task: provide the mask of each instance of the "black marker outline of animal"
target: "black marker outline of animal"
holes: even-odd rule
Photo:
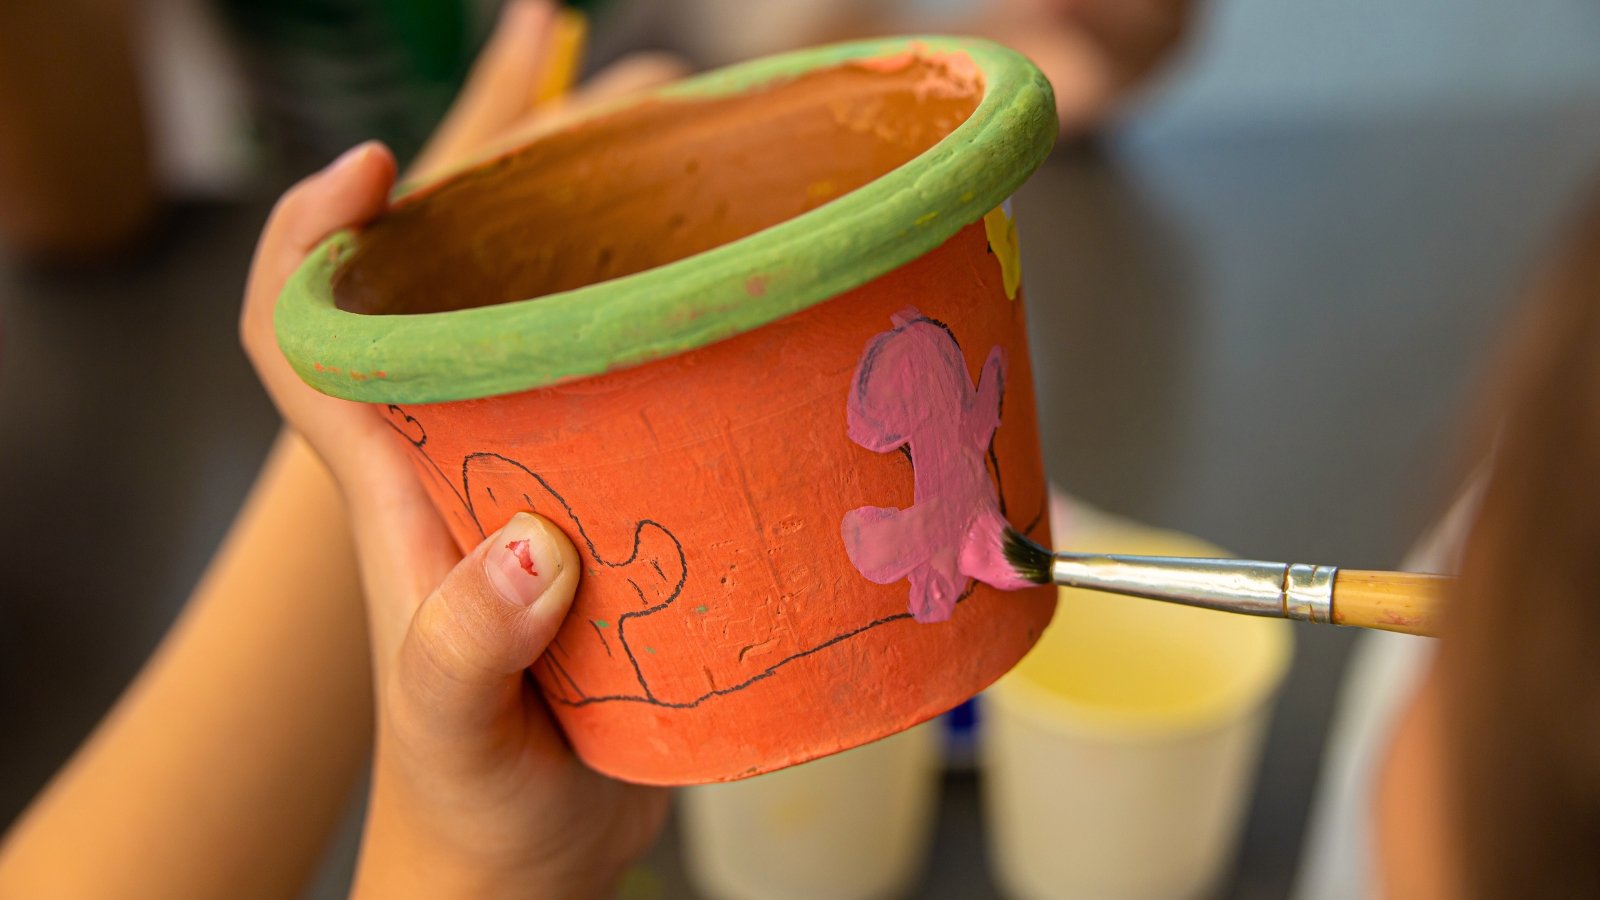
[[[641,694],[587,694],[559,661],[568,651],[554,643],[534,666],[543,666],[548,676],[544,683],[570,686],[573,696],[545,691],[549,700],[572,708],[612,702],[638,703],[669,709],[693,709],[712,699],[740,692],[777,674],[785,666],[881,626],[912,618],[909,612],[897,613],[868,622],[778,660],[737,684],[708,691],[686,702],[663,701],[655,695],[626,636],[626,621],[662,612],[679,600],[689,577],[689,565],[680,540],[665,526],[650,518],[638,520],[633,533],[633,545],[626,559],[611,562],[600,556],[575,509],[544,477],[518,460],[494,452],[480,451],[467,454],[462,461],[460,482],[454,481],[427,450],[428,439],[425,426],[399,405],[389,404],[385,422],[410,445],[432,474],[447,486],[480,536],[487,536],[471,496],[471,463],[492,460],[519,469],[558,504],[570,521],[591,561],[612,568],[625,568],[635,563],[646,528],[658,529],[676,550],[680,575],[667,598],[647,608],[620,614],[617,624],[618,640],[640,685]],[[1048,497],[1042,497],[1039,512],[1022,532],[1031,535],[1042,520]],[[974,592],[977,583],[970,580],[955,602],[963,602]],[[529,495],[522,494],[530,509],[539,511]],[[990,458],[999,469],[991,448]],[[944,323],[931,320],[948,330]],[[1000,490],[1003,513],[1004,496]]]

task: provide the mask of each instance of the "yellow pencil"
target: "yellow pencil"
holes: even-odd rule
[[[587,17],[576,9],[564,8],[558,13],[550,45],[549,61],[534,91],[533,100],[535,107],[546,105],[563,97],[571,90],[578,78],[585,49],[588,27]]]

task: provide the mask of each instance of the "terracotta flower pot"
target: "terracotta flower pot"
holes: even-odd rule
[[[561,126],[521,148],[410,194],[365,231],[335,235],[295,273],[278,307],[278,335],[287,356],[307,383],[335,396],[381,404],[463,549],[474,546],[519,509],[540,512],[565,527],[587,562],[571,618],[533,672],[574,748],[594,769],[635,782],[679,784],[739,779],[859,745],[927,720],[986,687],[1026,653],[1050,618],[1056,591],[1020,585],[997,554],[1004,521],[1044,543],[1050,541],[1013,227],[1004,201],[1044,158],[1056,131],[1049,85],[1021,56],[982,41],[928,39],[860,43],[796,53],[713,73]]]

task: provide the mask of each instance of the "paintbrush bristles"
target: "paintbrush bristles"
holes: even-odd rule
[[[1050,551],[1024,536],[1008,526],[1003,535],[1003,553],[1019,577],[1037,584],[1050,584],[1052,580],[1051,570],[1053,555]]]

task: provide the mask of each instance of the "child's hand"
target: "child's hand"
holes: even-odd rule
[[[288,423],[324,458],[344,493],[361,561],[379,714],[372,790],[355,893],[375,897],[525,896],[580,897],[605,893],[623,865],[648,847],[665,815],[665,792],[616,782],[588,770],[569,750],[525,671],[543,652],[568,610],[579,575],[578,555],[564,535],[540,517],[520,515],[463,560],[377,408],[320,395],[299,381],[276,346],[271,311],[289,274],[322,239],[338,229],[362,225],[385,210],[397,167],[384,147],[367,143],[291,189],[275,208],[256,249],[241,321],[242,341],[258,373]],[[435,147],[427,165],[445,169],[527,118],[526,101],[499,103],[496,96],[528,97],[551,22],[549,4],[521,2],[508,13]],[[634,74],[611,84],[651,80]],[[652,79],[667,73],[654,65]]]
[[[1098,125],[1135,89],[1169,61],[1179,47],[1201,0],[996,0],[972,29],[1009,45],[1031,58],[1049,78],[1055,90],[1058,115],[1064,134],[1080,132]]]
[[[384,209],[395,165],[382,146],[364,145],[290,191],[273,214],[261,240],[249,283],[242,325],[249,356],[286,418],[327,462],[345,493],[361,559],[375,672],[378,719],[373,789],[357,882],[358,893],[381,897],[513,894],[576,897],[602,893],[624,863],[645,849],[665,814],[665,793],[611,781],[585,768],[568,749],[524,670],[541,655],[566,613],[579,577],[578,556],[567,539],[545,520],[521,515],[461,561],[450,537],[376,408],[318,395],[295,377],[272,341],[271,309],[288,273],[327,233],[366,221]]]

